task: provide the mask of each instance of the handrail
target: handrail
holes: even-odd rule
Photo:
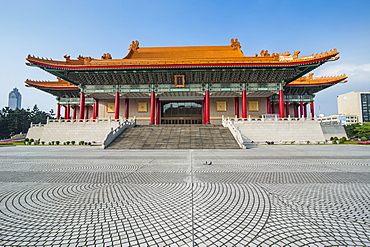
[[[224,118],[224,116],[222,116],[222,124],[224,127],[228,127],[230,131],[234,137],[238,144],[240,148],[245,149],[246,149],[246,146],[244,144],[244,140],[243,140],[241,132],[233,125],[230,119],[231,118]]]
[[[114,129],[112,128],[111,130],[106,137],[103,143],[103,149],[105,149],[118,137],[125,129],[134,127],[136,124],[136,118],[132,119],[128,119],[123,122],[120,123],[119,126]]]

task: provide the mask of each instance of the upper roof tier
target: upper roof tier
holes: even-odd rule
[[[248,66],[266,66],[297,65],[323,61],[339,59],[336,55],[340,53],[335,49],[328,52],[312,55],[299,57],[300,51],[296,51],[292,54],[286,52],[281,54],[277,53],[271,53],[267,50],[262,50],[260,53],[250,57],[245,56],[241,50],[240,42],[236,39],[231,39],[229,46],[214,46],[180,47],[169,47],[141,48],[138,41],[133,41],[129,48],[129,52],[123,59],[113,59],[110,53],[104,53],[100,59],[96,59],[89,57],[80,56],[76,59],[71,59],[69,55],[64,55],[65,61],[56,61],[51,59],[34,57],[30,55],[27,57],[28,65],[32,65],[41,66],[59,69],[90,69],[129,68],[142,68],[169,67],[174,68],[214,66],[223,66],[227,67],[232,66],[239,66],[243,67]]]

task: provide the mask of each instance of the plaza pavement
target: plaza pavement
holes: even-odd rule
[[[370,146],[350,145],[272,145],[243,150],[104,150],[99,147],[77,146],[26,146],[0,147],[0,246],[305,246],[370,246]],[[212,165],[203,164],[211,161]]]

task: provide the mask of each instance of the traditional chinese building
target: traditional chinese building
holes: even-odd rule
[[[231,39],[231,44],[227,46],[171,47],[157,47],[153,48],[139,47],[139,41],[133,41],[129,48],[129,52],[123,59],[114,59],[108,52],[99,59],[80,56],[75,60],[66,55],[63,61],[28,56],[26,65],[38,67],[56,76],[58,81],[35,81],[27,80],[26,84],[54,95],[57,100],[57,118],[62,117],[66,119],[107,118],[135,118],[139,124],[174,124],[178,123],[201,124],[213,123],[220,124],[222,116],[229,117],[260,117],[267,114],[276,114],[281,118],[288,117],[314,116],[314,101],[315,93],[340,82],[345,82],[346,76],[324,77],[313,77],[311,71],[328,61],[338,60],[336,49],[315,55],[299,56],[300,52],[271,53],[265,49],[253,56],[245,56],[237,39]],[[60,107],[64,106],[64,116]]]

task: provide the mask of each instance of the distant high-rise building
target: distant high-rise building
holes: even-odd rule
[[[340,95],[337,97],[338,107],[338,114],[353,115],[357,115],[359,123],[360,122],[370,122],[370,92],[357,91],[353,91],[345,94]]]
[[[9,93],[8,106],[8,107],[14,110],[16,109],[20,109],[21,107],[21,103],[22,97],[18,89],[16,88],[15,88]]]

